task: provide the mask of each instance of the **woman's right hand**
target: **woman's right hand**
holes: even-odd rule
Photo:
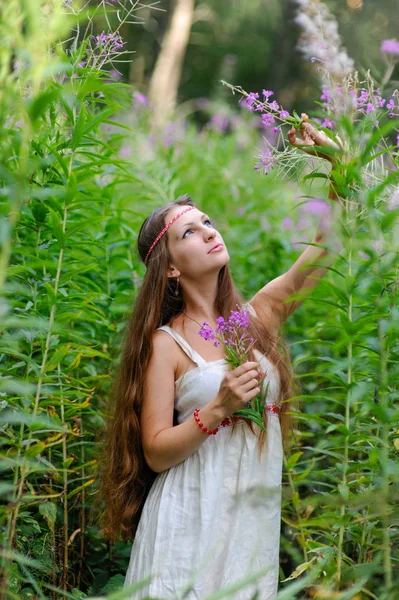
[[[215,404],[224,418],[245,407],[246,404],[260,392],[259,384],[261,377],[258,363],[254,361],[249,361],[242,364],[233,370],[225,373],[215,400]]]

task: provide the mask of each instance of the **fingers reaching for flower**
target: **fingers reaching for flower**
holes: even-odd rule
[[[291,145],[298,147],[311,155],[326,159],[333,163],[335,153],[342,150],[342,143],[339,137],[336,135],[337,143],[323,132],[318,130],[315,126],[308,122],[309,118],[306,113],[301,113],[301,123],[298,129],[298,131],[300,138],[297,137],[295,128],[293,126],[288,133],[288,140]],[[322,147],[331,149],[335,152],[323,152]]]

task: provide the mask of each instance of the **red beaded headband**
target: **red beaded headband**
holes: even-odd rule
[[[155,246],[164,234],[169,228],[180,216],[197,207],[189,205],[191,206],[186,208],[171,219],[158,235],[155,239],[148,251],[146,256],[144,260],[144,264],[146,265],[148,260],[148,258],[151,252]]]

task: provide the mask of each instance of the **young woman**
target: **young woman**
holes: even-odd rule
[[[234,285],[228,265],[230,256],[222,236],[210,219],[185,195],[153,212],[142,224],[138,238],[138,251],[147,269],[127,330],[123,353],[114,389],[115,408],[109,425],[104,455],[103,493],[106,501],[102,532],[111,539],[134,539],[125,585],[144,584],[131,595],[131,599],[182,597],[185,591],[189,600],[202,600],[222,588],[236,586],[247,578],[249,582],[231,595],[236,600],[249,600],[259,590],[259,600],[270,600],[276,597],[278,581],[283,444],[288,438],[292,405],[288,400],[294,395],[293,374],[286,345],[278,333],[282,323],[303,301],[288,299],[293,294],[308,292],[324,274],[331,259],[326,250],[310,245],[287,272],[264,286],[246,304]],[[215,346],[197,334],[204,320],[215,329],[217,317],[228,318],[237,307],[245,306],[250,314],[249,334],[257,341],[249,361],[230,371],[220,346]],[[251,421],[230,415],[246,405],[260,390],[259,383],[262,372],[266,373],[263,385],[269,384],[265,414],[266,433]],[[303,142],[290,132],[290,143],[322,144],[310,124],[304,123],[301,130]],[[325,233],[318,231],[313,242],[322,245]]]

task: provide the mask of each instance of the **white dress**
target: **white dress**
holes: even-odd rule
[[[204,600],[214,592],[241,583],[249,576],[259,575],[229,597],[235,600],[250,600],[258,589],[258,600],[276,599],[278,582],[281,511],[281,482],[283,454],[279,415],[269,410],[278,398],[280,382],[277,370],[264,356],[260,362],[263,371],[268,371],[264,382],[270,382],[267,400],[267,439],[259,462],[258,455],[258,440],[244,422],[238,423],[233,434],[229,425],[220,428],[216,435],[203,434],[206,438],[198,450],[182,462],[157,475],[145,502],[133,544],[124,586],[137,584],[146,577],[151,577],[151,581],[128,597],[132,600],[138,600],[149,596],[159,598],[182,598],[186,589],[192,584],[191,591],[184,597],[188,600]],[[228,366],[224,359],[207,362],[176,332],[167,326],[162,326],[197,365],[175,382],[175,405],[180,423],[193,418],[193,411],[198,407],[202,407],[215,397]],[[253,307],[247,303],[248,310],[255,314]]]

